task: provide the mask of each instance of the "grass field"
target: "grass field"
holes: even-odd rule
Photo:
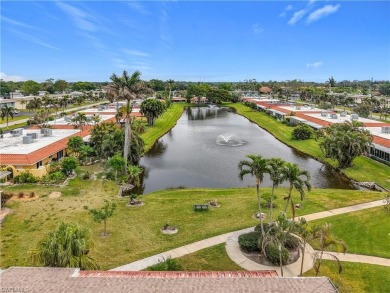
[[[236,109],[237,113],[245,117],[255,123],[269,132],[285,144],[294,148],[319,160],[330,164],[335,167],[337,163],[324,157],[320,149],[317,142],[313,139],[303,141],[299,141],[291,139],[291,134],[294,128],[286,125],[285,125],[266,114],[262,112],[252,110],[242,104],[236,103],[227,104],[227,106]],[[390,167],[366,157],[361,156],[355,159],[352,167],[342,170],[342,172],[351,178],[357,181],[370,181],[375,182],[384,187],[390,190]]]
[[[389,280],[390,272],[390,267],[366,264],[346,262],[342,262],[343,270],[342,274],[338,274],[338,269],[336,263],[331,261],[323,261],[323,262],[319,276],[326,276],[330,278],[337,288],[340,293],[375,293],[390,292],[390,284]],[[303,275],[305,276],[315,276],[314,270],[310,270]]]
[[[31,264],[25,253],[30,249],[34,248],[45,232],[54,228],[61,221],[76,221],[82,226],[90,228],[94,245],[92,256],[97,259],[104,269],[108,269],[177,247],[220,234],[256,225],[258,222],[252,218],[252,214],[257,210],[255,188],[209,189],[181,189],[157,191],[143,196],[144,206],[130,209],[126,205],[128,198],[117,198],[118,188],[113,182],[105,180],[93,180],[85,181],[77,178],[64,188],[28,185],[23,185],[7,188],[6,190],[30,192],[34,191],[39,195],[38,199],[31,201],[8,201],[7,206],[13,209],[13,213],[6,218],[2,225],[1,254],[1,267]],[[382,198],[382,193],[350,190],[315,189],[309,194],[298,214],[302,215]],[[118,205],[114,217],[108,220],[108,229],[111,234],[107,239],[99,237],[104,225],[93,222],[91,217],[83,206],[99,207],[105,198],[115,201]],[[203,212],[194,212],[192,206],[197,203],[205,203],[216,198],[222,207]],[[160,228],[167,223],[178,226],[180,233],[173,235],[161,235]],[[276,203],[280,211],[284,207],[283,199],[286,189],[277,189],[278,198]],[[46,196],[53,191],[62,191],[62,197],[52,200]],[[262,188],[262,192],[270,191]]]
[[[323,260],[322,266],[319,276],[326,276],[330,278],[340,293],[369,293],[390,292],[390,283],[388,282],[390,274],[390,267],[357,263],[346,262],[342,262],[343,270],[342,274],[338,274],[338,269],[335,262]],[[221,244],[208,248],[204,249],[194,253],[178,258],[177,261],[181,266],[183,270],[190,271],[213,271],[244,270],[233,262],[226,253],[225,244]],[[305,276],[315,276],[314,270],[310,270],[303,275]]]
[[[389,213],[385,211],[383,207],[374,208],[331,217],[321,220],[311,222],[319,224],[326,222],[332,224],[332,231],[335,236],[345,241],[348,247],[348,253],[369,255],[387,258],[390,258],[390,217]]]
[[[145,143],[145,152],[147,152],[159,138],[169,131],[176,123],[184,111],[184,107],[189,104],[181,103],[173,103],[171,107],[165,112],[155,121],[155,125],[151,127],[148,127],[146,132],[142,136]]]
[[[200,250],[194,253],[189,254],[185,256],[178,258],[177,261],[180,265],[184,271],[240,271],[244,270],[230,259],[226,252],[225,243],[223,243],[212,247]]]

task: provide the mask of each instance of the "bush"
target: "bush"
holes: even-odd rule
[[[13,181],[15,182],[13,183],[36,183],[38,181],[36,177],[34,177],[31,173],[27,172],[23,172],[19,175],[14,177]]]
[[[164,261],[159,261],[159,263],[155,265],[149,267],[145,270],[152,271],[180,271],[182,270],[181,266],[177,261],[176,259],[173,259],[169,257],[168,258],[163,260]]]
[[[271,225],[268,223],[263,223],[264,229],[265,233],[266,232],[270,229]],[[255,226],[254,231],[262,233],[261,232],[261,225],[259,224]]]
[[[295,249],[299,247],[299,239],[294,236],[290,234],[287,234],[286,237],[285,243],[285,247],[288,249]]]
[[[257,105],[255,103],[249,102],[244,102],[243,104],[248,107],[254,110],[257,110]]]
[[[272,264],[276,265],[280,265],[280,252],[277,246],[273,244],[268,244],[265,248],[265,253],[267,258]],[[286,264],[289,257],[289,253],[287,249],[283,247],[282,246],[281,252],[282,264],[284,265]]]
[[[1,208],[3,208],[5,204],[8,200],[14,196],[14,194],[12,193],[3,192],[1,196]]]
[[[294,129],[292,133],[292,138],[298,140],[304,140],[308,139],[312,136],[313,132],[313,129],[309,126],[305,124],[301,124],[294,128]]]
[[[271,208],[271,197],[273,202],[272,203],[274,209],[276,206],[275,201],[277,198],[277,196],[275,195],[272,196],[271,193],[266,193],[264,194],[263,194],[262,198],[266,203],[263,205],[267,208]]]
[[[255,232],[251,232],[240,235],[238,239],[238,242],[240,246],[240,248],[244,250],[249,252],[260,251],[259,246],[259,239],[261,235],[261,232],[253,231]]]

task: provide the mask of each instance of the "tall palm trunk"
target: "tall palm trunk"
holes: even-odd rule
[[[302,252],[302,258],[300,272],[300,277],[302,277],[303,271],[304,260],[305,254],[306,245],[306,241],[304,238],[303,240],[302,247],[303,245]]]
[[[264,226],[263,221],[261,210],[261,198],[259,189],[260,181],[259,179],[256,179],[256,187],[258,202],[258,209],[259,213],[260,223],[262,234],[263,235],[265,234],[264,230]]]
[[[131,119],[129,114],[127,118],[126,116],[125,127],[125,137],[124,148],[124,152],[125,166],[128,166],[128,159],[130,151],[131,145]]]
[[[284,210],[284,213],[286,213],[289,203],[291,199],[292,189],[293,189],[293,185],[290,185],[289,189],[289,193],[288,196]]]
[[[274,223],[273,222],[273,199],[275,186],[273,183],[272,190],[270,204],[270,224]]]

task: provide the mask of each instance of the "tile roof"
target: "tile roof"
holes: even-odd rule
[[[147,293],[155,292],[162,293],[188,292],[199,293],[209,293],[245,292],[249,293],[272,292],[307,293],[311,292],[322,293],[333,293],[337,291],[329,279],[325,277],[303,278],[291,278],[273,277],[267,276],[277,274],[271,271],[261,272],[163,272],[123,272],[81,271],[69,268],[45,268],[11,267],[1,273],[2,287],[10,290],[16,288],[22,292],[72,292],[83,293],[116,292]]]

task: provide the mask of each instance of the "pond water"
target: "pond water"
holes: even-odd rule
[[[266,158],[279,157],[286,161],[298,164],[301,169],[310,171],[311,177],[311,182],[314,187],[327,188],[355,189],[350,181],[339,175],[331,168],[311,158],[292,149],[280,142],[267,132],[247,119],[235,113],[230,108],[206,107],[187,109],[178,121],[176,126],[158,140],[151,150],[141,159],[140,164],[146,169],[142,179],[143,185],[137,193],[147,193],[157,190],[178,187],[203,187],[220,188],[254,186],[256,180],[248,175],[242,182],[238,177],[238,162],[245,159],[247,154],[252,154],[260,155]],[[271,182],[267,174],[261,186],[271,186]]]

